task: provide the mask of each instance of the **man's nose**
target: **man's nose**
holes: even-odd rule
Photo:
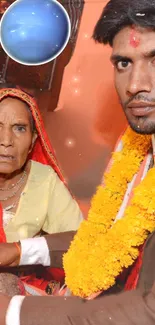
[[[143,92],[151,92],[152,88],[152,81],[151,72],[148,66],[144,66],[144,64],[138,64],[134,66],[131,72],[131,73],[127,87],[127,93],[132,96],[138,93]]]

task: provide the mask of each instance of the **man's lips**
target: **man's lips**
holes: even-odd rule
[[[132,115],[137,116],[145,116],[149,114],[150,113],[155,110],[155,102],[154,104],[150,103],[142,102],[135,102],[137,103],[132,103],[128,105],[128,107],[131,111]]]

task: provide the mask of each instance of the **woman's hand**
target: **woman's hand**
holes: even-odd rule
[[[20,255],[20,251],[14,243],[0,243],[0,267],[4,267],[13,266],[11,267],[17,266],[19,265]],[[20,245],[19,242],[18,245]]]

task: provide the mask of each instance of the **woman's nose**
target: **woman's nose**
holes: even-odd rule
[[[2,129],[4,130],[1,130],[0,135],[0,146],[2,146],[7,147],[12,146],[13,142],[13,139],[11,130],[6,129]]]

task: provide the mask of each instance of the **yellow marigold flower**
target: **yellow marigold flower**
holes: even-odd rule
[[[134,196],[130,205],[125,211],[124,216],[121,220],[114,222],[116,216],[120,208],[129,183],[137,172],[151,145],[151,140],[150,136],[144,136],[137,134],[129,128],[123,137],[123,149],[119,152],[113,154],[113,163],[109,172],[104,175],[103,185],[98,187],[97,191],[92,200],[90,209],[87,221],[83,221],[63,260],[66,277],[66,283],[74,295],[85,297],[101,290],[106,290],[115,284],[116,279],[123,269],[131,266],[138,256],[139,252],[138,247],[143,244],[149,232],[152,232],[155,228],[155,169],[150,170],[145,179],[138,185],[134,191]]]

